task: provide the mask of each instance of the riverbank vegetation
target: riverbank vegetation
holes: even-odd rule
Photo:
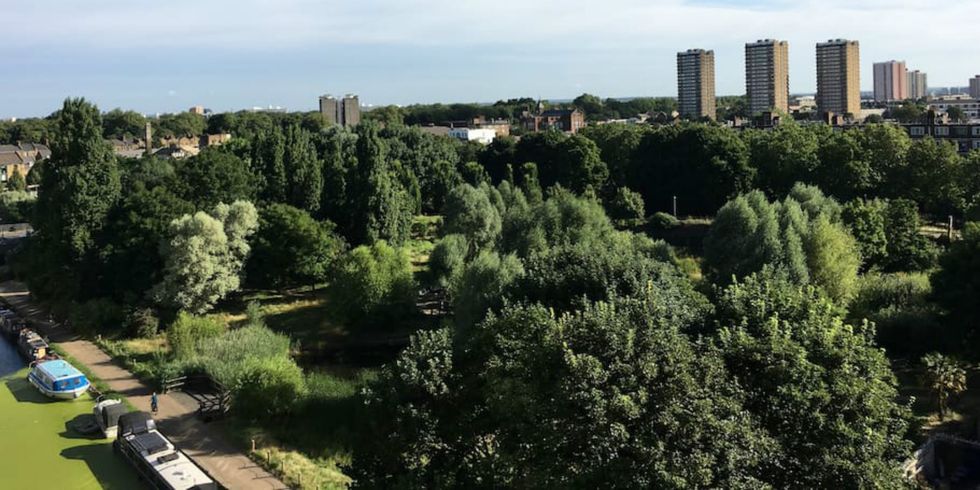
[[[970,402],[970,365],[946,392],[927,369],[976,360],[976,281],[980,257],[980,151],[963,156],[941,141],[909,139],[900,127],[874,124],[846,131],[788,122],[766,132],[692,123],[660,126],[596,124],[573,136],[553,131],[496,140],[485,148],[434,136],[401,125],[409,111],[381,125],[368,121],[352,129],[326,127],[310,114],[236,114],[211,116],[206,125],[234,134],[232,141],[183,160],[116,159],[103,139],[109,122],[83,100],[67,100],[51,131],[53,158],[36,167],[42,190],[30,213],[36,233],[8,259],[33,292],[74,328],[101,338],[101,346],[143,378],[157,381],[184,374],[206,373],[234,393],[232,430],[245,447],[260,440],[259,460],[282,471],[289,484],[413,488],[493,486],[592,487],[891,487],[901,483],[899,464],[925,436],[941,396],[951,419],[968,428],[977,415]],[[952,216],[954,230],[926,229]]]

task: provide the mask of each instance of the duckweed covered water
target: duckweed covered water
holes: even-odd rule
[[[80,435],[71,430],[68,424],[74,419],[91,413],[94,401],[87,395],[73,401],[54,401],[40,394],[26,379],[28,370],[11,344],[0,337],[0,488],[13,490],[38,488],[69,489],[141,489],[146,487],[137,479],[135,471],[113,452],[110,440],[95,439]]]

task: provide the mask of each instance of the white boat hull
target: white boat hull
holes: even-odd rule
[[[87,382],[81,386],[68,390],[55,391],[49,389],[35,379],[34,375],[28,375],[29,382],[39,390],[43,394],[51,398],[60,399],[74,399],[83,395],[89,389],[89,383]]]

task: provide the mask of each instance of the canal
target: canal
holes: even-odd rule
[[[91,438],[79,435],[69,428],[70,421],[91,412],[94,403],[88,395],[73,401],[55,401],[42,396],[26,379],[28,370],[12,345],[0,336],[0,488],[9,489],[52,488],[59,489],[136,489],[145,488],[131,468],[115,455],[109,440]]]

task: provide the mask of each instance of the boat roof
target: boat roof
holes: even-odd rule
[[[83,376],[83,374],[73,366],[67,362],[59,359],[43,362],[37,365],[36,368],[45,372],[54,380],[58,380],[68,378],[73,378],[79,376]]]

